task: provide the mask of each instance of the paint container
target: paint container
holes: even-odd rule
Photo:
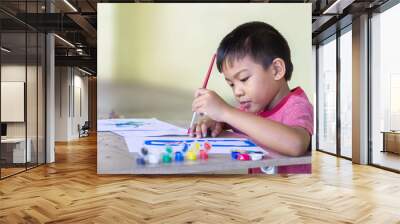
[[[262,160],[263,158],[263,154],[257,153],[250,153],[249,155],[252,161],[253,160]]]
[[[158,164],[160,160],[160,156],[158,155],[153,154],[149,154],[148,157],[148,162],[151,164]]]

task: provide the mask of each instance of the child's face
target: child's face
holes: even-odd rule
[[[279,90],[281,79],[276,80],[276,73],[272,66],[266,69],[261,65],[253,61],[251,57],[247,56],[242,59],[233,61],[232,64],[225,63],[222,71],[228,84],[231,86],[236,99],[240,104],[240,108],[246,111],[256,113],[261,111],[267,108]]]

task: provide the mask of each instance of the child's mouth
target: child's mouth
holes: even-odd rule
[[[240,108],[245,111],[248,111],[250,109],[251,105],[251,101],[244,101],[240,102]]]

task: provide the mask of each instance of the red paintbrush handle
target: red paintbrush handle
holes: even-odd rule
[[[209,78],[213,67],[216,56],[216,54],[214,54],[212,58],[211,62],[209,66],[208,71],[204,80],[202,88],[206,88],[208,83]]]

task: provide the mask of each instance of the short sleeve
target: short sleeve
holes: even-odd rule
[[[301,127],[307,130],[310,135],[313,135],[314,124],[313,117],[313,107],[307,98],[297,97],[296,96],[297,99],[292,101],[289,107],[286,108],[283,123],[289,126],[296,127],[294,126]]]

